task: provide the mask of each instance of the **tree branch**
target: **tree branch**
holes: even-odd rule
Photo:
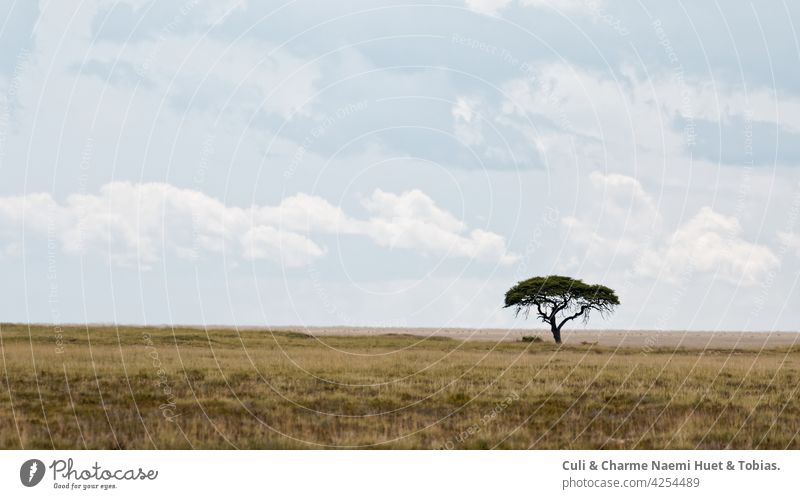
[[[586,304],[581,306],[580,311],[574,314],[563,319],[558,326],[559,331],[562,328],[565,323],[578,317],[584,314],[585,313],[587,309],[591,308],[591,304]]]

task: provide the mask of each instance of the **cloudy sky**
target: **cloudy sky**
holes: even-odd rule
[[[797,330],[800,320],[800,47],[796,26],[800,8],[791,2],[604,2],[600,0],[304,1],[191,0],[170,2],[85,0],[81,2],[0,0],[0,321],[243,324],[518,327],[528,325],[501,308],[504,291],[521,278],[558,273],[616,288],[623,305],[610,321],[593,320],[588,327],[667,329]]]

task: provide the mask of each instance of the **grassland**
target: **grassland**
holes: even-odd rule
[[[557,347],[549,342],[485,342],[403,335],[315,337],[296,332],[145,328],[28,326],[4,324],[0,326],[0,448],[80,449],[85,448],[454,448],[458,449],[511,448],[800,448],[800,350],[784,346],[760,351],[658,348],[615,348],[581,343]]]

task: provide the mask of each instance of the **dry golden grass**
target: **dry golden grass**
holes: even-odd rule
[[[611,348],[595,345],[509,342],[497,343],[398,335],[359,337],[314,337],[288,332],[116,327],[64,328],[0,324],[0,448],[318,448],[322,447],[421,448],[800,448],[800,350],[784,347],[762,351]]]

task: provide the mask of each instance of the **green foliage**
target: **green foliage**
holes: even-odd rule
[[[506,293],[505,300],[505,307],[534,305],[538,300],[542,302],[572,300],[589,302],[606,303],[613,305],[619,305],[619,299],[612,289],[598,284],[590,285],[580,280],[562,276],[553,275],[545,277],[535,277],[519,282]]]
[[[596,312],[603,316],[612,313],[620,303],[619,298],[613,290],[603,285],[585,283],[581,280],[563,276],[552,275],[544,277],[535,277],[521,281],[508,290],[505,296],[505,308],[514,307],[517,314],[523,312],[527,316],[532,309],[543,322],[549,324],[557,342],[560,342],[560,331],[565,323],[581,316],[587,322],[592,311]]]
[[[529,343],[539,343],[543,342],[542,338],[538,336],[523,336],[521,339],[522,342]]]

